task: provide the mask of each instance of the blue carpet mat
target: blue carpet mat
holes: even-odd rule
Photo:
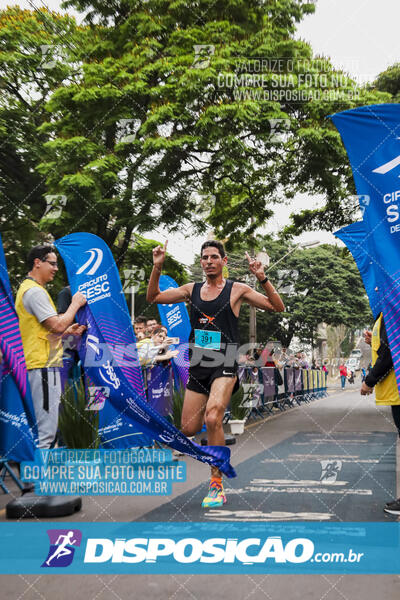
[[[223,507],[216,509],[201,509],[201,502],[209,487],[204,483],[143,516],[142,521],[359,521],[377,521],[394,520],[383,512],[383,505],[396,497],[396,434],[381,432],[358,433],[346,432],[329,435],[315,433],[299,433],[235,466],[238,474],[237,478],[224,481],[228,501]]]

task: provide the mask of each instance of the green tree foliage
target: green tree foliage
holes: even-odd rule
[[[46,210],[46,186],[43,178],[35,169],[43,157],[43,145],[48,137],[38,132],[38,127],[49,118],[44,106],[53,92],[63,82],[68,82],[73,68],[56,54],[62,49],[68,52],[68,44],[78,37],[79,32],[73,19],[43,9],[39,11],[22,10],[15,5],[0,12],[0,228],[10,270],[14,277],[21,277],[25,270],[23,262],[28,247],[46,240],[46,235],[40,228],[40,222]]]
[[[334,231],[341,227],[354,222],[359,216],[359,206],[349,160],[339,133],[327,118],[325,124],[322,128],[318,126],[318,120],[313,123],[314,131],[301,129],[300,137],[304,133],[306,137],[305,143],[300,152],[299,161],[303,166],[303,171],[305,183],[309,177],[311,185],[298,186],[298,191],[315,195],[316,191],[324,196],[324,204],[317,208],[306,208],[297,213],[291,214],[291,224],[284,229],[285,236],[297,235],[303,231],[312,230],[323,230]],[[327,110],[328,106],[322,102],[317,102],[315,116],[326,117],[330,114],[364,105],[398,101],[400,86],[400,64],[395,64],[378,76],[374,84],[357,88],[359,95],[354,102],[343,102],[332,105],[331,110]],[[349,86],[349,94],[353,84],[349,78],[345,84],[343,80],[344,87]],[[312,183],[315,176],[319,182],[315,187]]]
[[[386,92],[391,95],[391,101],[395,102],[399,102],[400,96],[400,63],[396,63],[391,66],[380,74],[379,75],[374,83],[373,87],[378,90],[382,92]]]
[[[289,201],[297,192],[322,193],[327,199],[326,211],[299,216],[295,226],[344,224],[348,218],[339,210],[352,182],[340,137],[325,117],[330,113],[360,104],[382,101],[386,94],[362,89],[360,98],[353,98],[355,85],[347,75],[335,72],[329,61],[315,58],[309,45],[294,38],[296,24],[315,8],[312,2],[299,0],[198,0],[192,4],[179,0],[69,0],[64,4],[86,13],[86,25],[78,27],[73,18],[43,10],[32,12],[10,7],[0,13],[0,68],[4,77],[0,111],[0,134],[4,152],[0,154],[2,230],[6,235],[10,223],[17,234],[12,241],[4,237],[17,258],[19,238],[24,246],[46,234],[56,237],[75,231],[89,231],[102,237],[112,249],[120,267],[127,266],[127,251],[134,236],[164,225],[171,230],[202,232],[209,223],[220,237],[245,238],[271,217],[273,204]],[[53,210],[46,213],[46,195],[54,198]],[[341,91],[337,99],[323,96],[322,91]]]
[[[159,314],[157,305],[150,305],[146,299],[147,286],[152,268],[152,251],[160,242],[153,240],[144,238],[136,235],[134,245],[127,250],[125,263],[130,266],[120,275],[123,282],[128,288],[130,284],[126,281],[125,274],[129,276],[129,269],[133,269],[132,276],[133,282],[135,289],[135,316],[141,315],[147,318],[155,318],[159,321]],[[184,266],[167,253],[163,268],[163,273],[171,277],[176,281],[178,285],[182,285],[190,280]],[[126,297],[129,304],[130,301],[130,295],[126,288]]]
[[[297,251],[290,255],[285,263],[285,268],[295,274],[293,288],[285,300],[289,320],[287,324],[288,332],[299,337],[301,341],[314,342],[318,324],[324,322],[330,325],[337,326],[342,324],[351,329],[364,326],[371,321],[372,317],[367,297],[357,268],[352,258],[347,251],[335,246],[325,244],[318,247]]]
[[[199,0],[195,5],[173,0],[133,0],[115,1],[109,6],[102,2],[79,0],[64,3],[89,13],[89,21],[101,23],[95,43],[78,51],[83,66],[82,79],[75,84],[60,88],[48,104],[53,117],[43,129],[56,137],[46,144],[47,156],[40,167],[52,192],[66,195],[69,201],[57,227],[69,229],[75,227],[77,207],[81,209],[79,225],[102,236],[111,246],[122,230],[124,235],[119,256],[124,256],[133,230],[148,231],[161,224],[181,230],[188,226],[203,230],[206,218],[229,233],[250,228],[250,215],[256,214],[257,223],[263,223],[271,214],[265,198],[273,202],[278,198],[277,162],[280,158],[280,144],[271,144],[270,118],[282,117],[279,102],[258,103],[252,100],[235,101],[232,90],[219,89],[217,78],[234,75],[241,59],[256,56],[310,56],[310,48],[303,43],[291,40],[290,35],[303,14],[312,10],[310,3],[289,0],[264,2],[257,0]],[[200,53],[212,48],[213,56],[203,58]],[[195,46],[201,47],[196,59]]]

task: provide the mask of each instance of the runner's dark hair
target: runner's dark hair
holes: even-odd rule
[[[214,240],[208,240],[202,244],[200,253],[202,257],[202,254],[204,249],[209,247],[213,247],[217,248],[219,252],[221,257],[224,258],[226,255],[224,247],[222,243],[218,241]]]

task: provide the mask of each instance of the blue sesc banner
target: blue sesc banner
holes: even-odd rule
[[[2,362],[0,366],[1,379],[0,390],[0,457],[18,462],[33,459],[37,438],[37,432],[36,423],[20,333],[18,317],[16,313],[3,250],[0,236],[0,348],[2,355]]]
[[[173,349],[179,349],[179,354],[176,358],[172,359],[174,374],[176,384],[186,388],[189,375],[189,339],[191,328],[189,316],[184,302],[179,303],[167,304],[157,304],[162,324],[167,327],[168,335],[171,337],[179,338],[179,344],[173,345]],[[177,283],[169,276],[165,275],[161,275],[159,285],[161,291],[179,287]]]
[[[110,250],[103,240],[89,233],[76,233],[58,240],[55,244],[65,262],[72,292],[84,291],[89,303],[78,312],[78,321],[88,327],[79,351],[86,375],[92,385],[93,395],[101,414],[105,407],[112,407],[115,418],[102,428],[101,434],[107,448],[122,448],[137,445],[137,430],[147,436],[210,465],[215,465],[229,477],[235,477],[236,473],[230,463],[230,449],[224,446],[199,446],[188,439],[148,404],[144,391],[141,370],[137,355],[133,330],[115,263]]]
[[[350,162],[363,216],[363,223],[369,241],[365,251],[374,257],[374,271],[383,314],[385,322],[398,385],[400,384],[400,213],[400,104],[382,104],[361,107],[330,116],[343,140]]]
[[[350,251],[357,266],[363,281],[369,301],[371,309],[375,318],[378,316],[382,309],[380,296],[377,287],[377,283],[374,265],[376,261],[369,246],[369,236],[366,231],[365,224],[361,221],[351,224],[335,232],[335,236],[342,240]]]
[[[146,399],[142,374],[136,351],[136,342],[131,321],[116,265],[110,250],[101,238],[89,233],[75,233],[56,240],[55,245],[64,260],[72,293],[79,291],[85,295],[89,309],[86,319],[90,319],[90,330],[85,338],[87,343],[82,345],[80,355],[85,370],[87,391],[89,396],[88,409],[99,411],[99,432],[104,446],[108,448],[120,448],[147,445],[151,444],[152,438],[145,435],[136,422],[115,405],[115,381],[111,380],[106,371],[98,368],[99,362],[93,359],[94,367],[90,368],[88,356],[93,354],[92,349],[97,348],[101,360],[103,349],[99,344],[99,330],[103,341],[104,351],[110,352],[110,364],[116,361],[124,375],[126,381],[135,396]],[[82,318],[79,313],[78,319],[81,324]]]
[[[161,415],[165,417],[172,414],[173,401],[172,390],[172,374],[168,365],[157,364],[147,370],[147,395],[149,404]]]

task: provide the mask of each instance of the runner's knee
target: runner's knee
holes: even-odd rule
[[[197,417],[193,417],[188,420],[184,420],[182,417],[181,426],[181,432],[186,436],[190,436],[194,435],[201,429],[202,425],[202,418],[200,419]]]
[[[191,436],[196,434],[199,429],[197,426],[197,428],[193,425],[189,423],[183,424],[182,422],[181,427],[181,433],[182,433],[186,436]]]
[[[220,408],[216,407],[212,407],[212,408],[206,411],[205,420],[207,430],[211,430],[216,429],[222,426],[222,424],[224,413]]]

